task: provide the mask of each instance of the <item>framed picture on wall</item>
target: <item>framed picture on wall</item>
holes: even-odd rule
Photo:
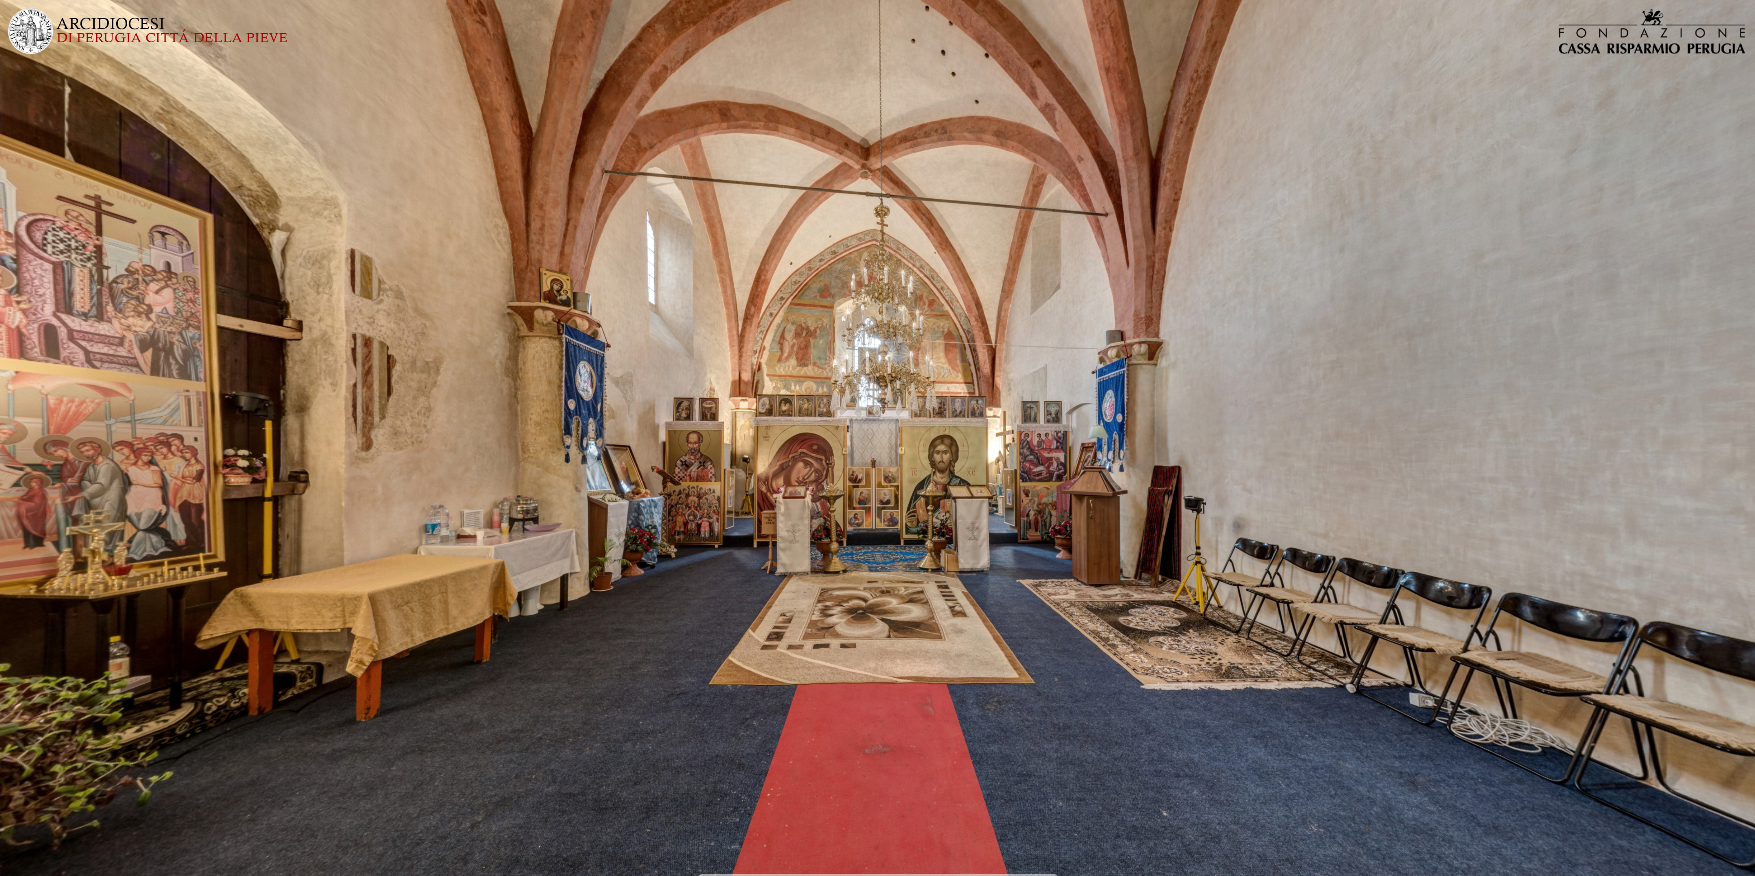
[[[866,524],[866,512],[856,509],[847,512],[847,528],[865,528]]]
[[[700,421],[708,421],[715,422],[719,421],[719,398],[699,398],[698,403],[698,416]]]
[[[1040,411],[1039,402],[1033,401],[1026,401],[1022,403],[1022,412],[1020,420],[1020,424],[1038,424],[1040,421]]]
[[[865,486],[866,482],[868,469],[864,468],[849,468],[847,472],[847,484],[851,487],[858,487]]]
[[[771,395],[759,395],[757,399],[755,412],[755,416],[760,417],[770,417],[775,416],[775,396]]]
[[[826,395],[820,395],[816,397],[817,402],[816,406],[819,417],[824,417],[834,416],[832,396]]]
[[[1086,468],[1096,464],[1096,442],[1084,442],[1080,446],[1076,468],[1068,476],[1075,476]]]
[[[777,396],[776,401],[776,409],[775,416],[782,417],[791,417],[795,416],[794,400],[792,396]]]
[[[796,396],[794,400],[795,413],[794,416],[803,417],[816,417],[814,400],[814,396]]]
[[[1043,403],[1043,424],[1062,424],[1062,401],[1047,401]]]
[[[673,421],[684,422],[694,420],[694,398],[690,397],[673,398]]]
[[[949,401],[949,416],[953,418],[964,418],[967,414],[967,399],[963,397],[952,397]]]
[[[973,396],[969,398],[968,409],[968,416],[977,417],[985,417],[987,414],[986,397],[982,396]]]
[[[624,498],[632,498],[645,495],[644,480],[631,446],[619,444],[606,444],[609,473],[617,493]]]

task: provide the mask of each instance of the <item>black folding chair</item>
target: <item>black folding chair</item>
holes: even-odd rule
[[[1335,557],[1295,548],[1287,548],[1281,552],[1281,570],[1287,563],[1320,577],[1315,593],[1308,593],[1283,586],[1253,586],[1242,589],[1249,594],[1249,603],[1245,606],[1243,635],[1248,637],[1255,626],[1263,608],[1270,603],[1275,604],[1280,633],[1289,634],[1293,632],[1287,612],[1290,605],[1316,602],[1326,596],[1332,601],[1330,581],[1334,573]],[[1290,656],[1295,644],[1280,656]]]
[[[1502,616],[1508,615],[1559,636],[1583,641],[1622,644],[1606,674],[1597,674],[1547,656],[1530,652],[1476,649],[1451,656],[1451,660],[1467,669],[1451,710],[1450,719],[1453,725],[1474,675],[1479,672],[1491,678],[1502,716],[1514,719],[1518,716],[1512,685],[1555,697],[1582,697],[1594,694],[1609,694],[1625,687],[1626,660],[1638,630],[1638,622],[1631,617],[1568,605],[1515,592],[1501,599],[1481,639],[1491,636],[1498,642],[1497,628]],[[1497,751],[1497,747],[1460,737],[1490,753],[1554,783],[1565,783],[1572,775],[1572,763],[1558,776],[1550,775]]]
[[[1587,796],[1740,868],[1755,868],[1755,859],[1739,862],[1694,839],[1614,803],[1585,787],[1585,774],[1592,765],[1601,766],[1684,801],[1745,828],[1755,829],[1755,823],[1677,791],[1667,780],[1660,762],[1653,728],[1740,757],[1755,756],[1755,727],[1708,711],[1643,696],[1639,694],[1591,694],[1581,700],[1595,708],[1573,759],[1572,786]],[[1696,666],[1755,682],[1755,643],[1665,622],[1646,623],[1624,664],[1631,669],[1640,649],[1647,644]],[[1591,757],[1611,713],[1627,718],[1631,723],[1641,772],[1637,777]]]
[[[1412,688],[1428,696],[1434,696],[1425,684],[1415,657],[1417,652],[1445,656],[1462,653],[1481,636],[1479,627],[1491,595],[1491,588],[1438,578],[1414,572],[1402,572],[1397,578],[1397,587],[1385,609],[1383,622],[1360,625],[1356,628],[1371,637],[1348,686],[1348,692],[1358,693],[1420,723],[1430,725],[1445,707],[1449,689],[1459,667],[1453,663],[1444,690],[1430,708],[1432,713],[1424,718],[1399,708],[1391,702],[1366,694],[1360,686],[1374,651],[1381,640],[1401,648]],[[1399,602],[1404,592],[1440,607],[1476,613],[1466,636],[1461,639],[1403,622]]]
[[[1376,623],[1401,622],[1399,609],[1394,609],[1393,602],[1380,612],[1342,603],[1333,583],[1341,576],[1379,590],[1394,591],[1401,571],[1351,558],[1342,558],[1335,563],[1333,574],[1329,576],[1326,594],[1320,592],[1314,602],[1292,604],[1289,609],[1295,617],[1301,616],[1303,620],[1294,628],[1294,646],[1288,657],[1339,684],[1346,684],[1345,680],[1331,675],[1318,664],[1304,659],[1300,656],[1309,643],[1310,635],[1317,621],[1333,624],[1341,657],[1351,663],[1358,664],[1346,632],[1348,628]]]
[[[1240,613],[1239,626],[1235,629],[1226,627],[1215,620],[1214,624],[1231,632],[1240,632],[1244,625],[1241,616],[1244,607],[1242,593],[1245,588],[1284,584],[1278,570],[1283,560],[1278,546],[1240,537],[1235,542],[1224,563],[1221,572],[1209,576],[1213,586],[1213,591],[1207,603],[1209,607],[1219,602],[1217,584],[1227,584],[1236,589]],[[1251,576],[1236,570],[1235,559],[1239,552],[1266,564],[1259,576]]]

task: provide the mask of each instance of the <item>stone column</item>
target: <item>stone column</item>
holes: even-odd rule
[[[1146,502],[1153,466],[1158,462],[1159,416],[1157,409],[1157,367],[1163,342],[1160,338],[1128,340],[1107,346],[1098,353],[1099,366],[1121,359],[1127,360],[1126,455],[1125,472],[1111,472],[1113,478],[1127,493],[1121,497],[1121,564],[1124,577],[1131,577],[1138,571],[1134,569],[1141,541]]]
[[[514,302],[507,309],[515,317],[517,369],[518,464],[517,493],[539,500],[543,523],[553,522],[576,532],[575,542],[581,559],[581,573],[570,577],[569,599],[578,599],[588,594],[588,509],[584,468],[575,450],[569,462],[564,458],[561,426],[563,346],[558,325],[568,324],[601,338],[601,325],[582,312],[540,303]],[[558,585],[550,584],[543,587],[542,600],[545,604],[559,599]]]

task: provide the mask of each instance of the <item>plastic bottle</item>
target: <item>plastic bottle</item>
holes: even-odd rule
[[[125,681],[131,674],[131,649],[122,641],[120,636],[110,636],[108,649],[109,659],[109,679],[116,681]]]
[[[456,540],[456,532],[453,526],[451,516],[448,511],[441,511],[441,523],[439,533],[439,542],[442,544],[453,544]]]
[[[429,511],[423,529],[422,543],[428,545],[438,544],[440,525],[439,514],[442,506],[435,504],[429,506]]]

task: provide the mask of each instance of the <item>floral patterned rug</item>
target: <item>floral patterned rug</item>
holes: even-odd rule
[[[1335,686],[1339,683],[1308,666],[1279,655],[1292,647],[1291,638],[1259,623],[1247,639],[1220,626],[1186,602],[1171,600],[1174,583],[1161,589],[1144,586],[1091,587],[1074,580],[1025,580],[1021,582],[1148,688],[1153,690],[1299,688]],[[1299,657],[1335,678],[1351,678],[1353,666],[1336,655],[1308,646]],[[1227,627],[1236,627],[1239,619],[1235,613],[1213,606],[1208,613]],[[1368,686],[1395,682],[1371,672],[1364,683]]]
[[[890,545],[886,546],[843,546],[837,554],[850,571],[915,571],[925,555],[925,546]],[[823,556],[812,545],[811,549],[811,561],[813,570],[821,570]]]
[[[788,575],[713,678],[711,684],[782,684],[914,682],[957,683],[1033,683],[956,576],[917,572],[852,571],[840,574]]]

